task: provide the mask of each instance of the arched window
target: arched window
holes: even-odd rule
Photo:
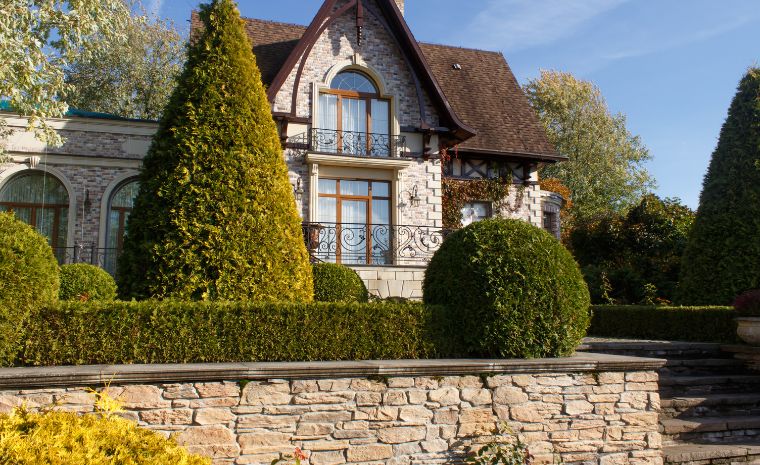
[[[330,83],[330,89],[324,91],[320,94],[319,107],[319,129],[317,129],[317,146],[320,151],[341,153],[350,155],[387,157],[391,154],[390,123],[390,101],[382,98],[376,85],[367,75],[357,71],[349,70],[337,74]]]
[[[54,176],[44,172],[36,171],[30,171],[17,175],[7,182],[0,192],[0,211],[12,211],[16,217],[36,228],[41,234],[48,238],[48,242],[54,249],[60,261],[65,255],[65,249],[67,242],[67,237],[69,202],[69,195],[64,185]]]
[[[139,183],[135,178],[122,184],[114,190],[109,201],[106,235],[106,250],[104,268],[108,271],[114,273],[116,266],[116,259],[121,251],[123,246],[123,242],[126,231],[126,223],[134,205],[134,201],[137,195],[139,188]]]

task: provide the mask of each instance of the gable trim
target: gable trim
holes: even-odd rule
[[[399,47],[414,79],[417,92],[423,129],[436,130],[427,121],[424,105],[424,95],[418,75],[422,75],[427,86],[434,91],[430,95],[436,104],[444,111],[446,117],[453,127],[450,133],[459,141],[463,141],[475,135],[477,131],[463,123],[455,113],[434,77],[416,41],[393,0],[376,0],[380,9],[392,21],[388,23],[378,18]],[[326,0],[293,51],[275,77],[267,91],[270,104],[274,104],[276,96],[295,67],[300,60],[295,80],[291,103],[290,116],[295,117],[301,75],[307,59],[313,47],[326,28],[346,12],[355,7],[361,8],[361,2],[365,0],[352,0],[337,11],[332,12],[338,0]]]

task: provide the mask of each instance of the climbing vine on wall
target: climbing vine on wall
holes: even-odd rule
[[[501,179],[458,180],[454,179],[443,179],[443,222],[444,228],[455,229],[461,227],[461,211],[466,203],[476,201],[491,202],[494,213],[507,209],[513,213],[522,207],[522,201],[524,186],[519,186],[514,205],[510,205],[509,198],[511,182]]]

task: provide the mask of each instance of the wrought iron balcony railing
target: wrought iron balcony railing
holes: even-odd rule
[[[82,243],[71,247],[63,247],[53,248],[53,252],[60,264],[67,264],[82,263],[91,264],[102,268],[112,275],[116,273],[117,261],[120,250],[113,248],[99,248],[94,245]]]
[[[418,266],[426,266],[436,250],[440,247],[449,231],[439,228],[424,226],[394,225],[375,225],[339,223],[303,223],[304,238],[312,261],[340,263],[347,265]]]
[[[400,157],[406,146],[406,137],[401,135],[395,136],[384,134],[312,128],[307,132],[288,138],[286,147],[302,154],[309,152],[336,154],[359,157]]]

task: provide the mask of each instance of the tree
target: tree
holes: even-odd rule
[[[577,224],[570,236],[570,246],[583,271],[591,292],[593,303],[641,303],[650,304],[674,300],[681,264],[681,256],[686,246],[687,238],[694,219],[694,213],[676,199],[663,199],[651,194],[645,196],[638,205],[632,208],[625,214],[608,214],[598,219]]]
[[[311,268],[279,138],[252,49],[233,0],[216,0],[200,8],[205,30],[189,49],[187,62],[144,162],[140,177],[140,188],[128,224],[123,253],[119,261],[118,281],[122,298],[172,298],[202,300],[257,300],[310,301],[313,295]]]
[[[130,17],[129,9],[122,0],[3,0],[0,4],[0,93],[0,99],[7,100],[16,113],[29,117],[28,127],[42,140],[52,145],[60,145],[63,139],[45,122],[48,117],[62,117],[68,109],[66,101],[61,98],[68,86],[64,78],[64,70],[75,58],[86,59],[96,51],[102,41],[120,41],[124,39],[122,32]],[[5,118],[0,117],[0,138],[4,139],[11,134]]]
[[[174,88],[185,57],[185,42],[171,21],[158,19],[150,20],[138,2],[131,7],[139,13],[130,18],[124,31],[125,39],[117,41],[100,40],[99,45],[93,52],[76,58],[67,68],[65,79],[68,85],[64,95],[65,100],[72,106],[83,110],[109,113],[130,118],[158,120]]]
[[[755,163],[760,157],[760,68],[754,67],[749,70],[740,82],[724,123],[704,181],[695,223],[684,254],[679,296],[682,303],[693,304],[730,304],[735,297],[744,291],[760,287],[760,170],[756,169]]]
[[[540,78],[529,81],[524,89],[531,104],[545,128],[549,139],[561,154],[568,157],[569,161],[545,166],[540,172],[541,177],[557,178],[571,191],[573,204],[570,217],[577,221],[585,221],[607,212],[625,212],[653,187],[653,180],[642,164],[651,158],[638,136],[633,136],[626,128],[626,117],[621,114],[611,114],[600,91],[593,83],[577,79],[569,73],[542,70]]]

